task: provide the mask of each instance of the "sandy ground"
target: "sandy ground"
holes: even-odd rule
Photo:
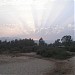
[[[9,57],[2,55],[4,56],[0,56],[0,75],[46,75],[47,73],[47,72],[51,71],[55,68],[54,64],[55,65],[52,61],[45,60],[31,57],[25,56],[16,57],[12,57],[8,56]]]
[[[72,75],[75,75],[75,57],[72,57],[70,60],[70,62],[72,66],[71,69],[72,67]]]
[[[11,56],[13,57],[5,55],[0,55],[0,75],[75,75],[75,57],[69,58],[71,59],[63,60],[55,60],[49,59],[51,60],[47,59],[41,59],[37,58],[38,56],[37,57],[35,53],[27,53],[25,54],[21,54],[21,56],[15,57]]]
[[[53,72],[52,73],[50,72],[49,71],[48,75],[75,75],[75,56],[71,58],[66,60],[54,60],[55,62],[55,68]]]

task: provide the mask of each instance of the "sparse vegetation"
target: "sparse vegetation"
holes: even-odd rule
[[[70,35],[65,35],[67,36],[63,36],[62,39],[59,39],[55,40],[55,42],[50,44],[46,44],[44,40],[42,39],[44,38],[40,38],[39,41],[39,45],[35,43],[33,39],[25,39],[21,40],[23,39],[17,40],[18,39],[7,42],[6,40],[2,42],[0,39],[0,51],[1,55],[3,53],[12,53],[10,54],[20,53],[33,52],[37,52],[35,53],[44,57],[48,57],[60,59],[65,59],[70,57],[71,56],[73,55],[69,53],[71,52],[75,52],[75,41],[72,40]],[[61,42],[59,41],[61,40]]]

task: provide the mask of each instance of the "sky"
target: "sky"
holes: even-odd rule
[[[41,37],[45,39],[45,40],[49,40],[52,41],[62,37],[62,36],[67,35],[71,35],[73,39],[75,38],[74,33],[75,31],[74,26],[75,28],[74,16],[75,18],[74,11],[75,11],[74,4],[75,1],[73,0],[0,0],[0,37],[12,37],[27,38],[31,38],[36,40],[40,38]]]

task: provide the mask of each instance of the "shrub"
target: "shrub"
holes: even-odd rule
[[[65,59],[69,57],[71,56],[69,55],[71,54],[67,53],[67,51],[62,48],[54,47],[56,48],[52,47],[54,48],[47,48],[49,47],[45,48],[43,47],[44,48],[40,48],[38,51],[37,49],[37,54],[38,54],[44,57],[50,57],[60,59]]]
[[[54,58],[62,59],[66,59],[66,58],[70,57],[70,54],[66,52],[68,51],[61,49],[63,48],[57,48],[57,50],[54,50],[53,55]]]
[[[73,46],[69,46],[68,49],[68,51],[73,52],[75,52],[75,47]]]

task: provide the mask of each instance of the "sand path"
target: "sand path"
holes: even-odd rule
[[[52,61],[45,60],[31,57],[25,57],[25,56],[10,58],[12,57],[7,57],[3,56],[5,57],[0,58],[0,75],[47,75],[45,74],[51,70],[51,71],[55,68],[54,64],[55,65]]]

